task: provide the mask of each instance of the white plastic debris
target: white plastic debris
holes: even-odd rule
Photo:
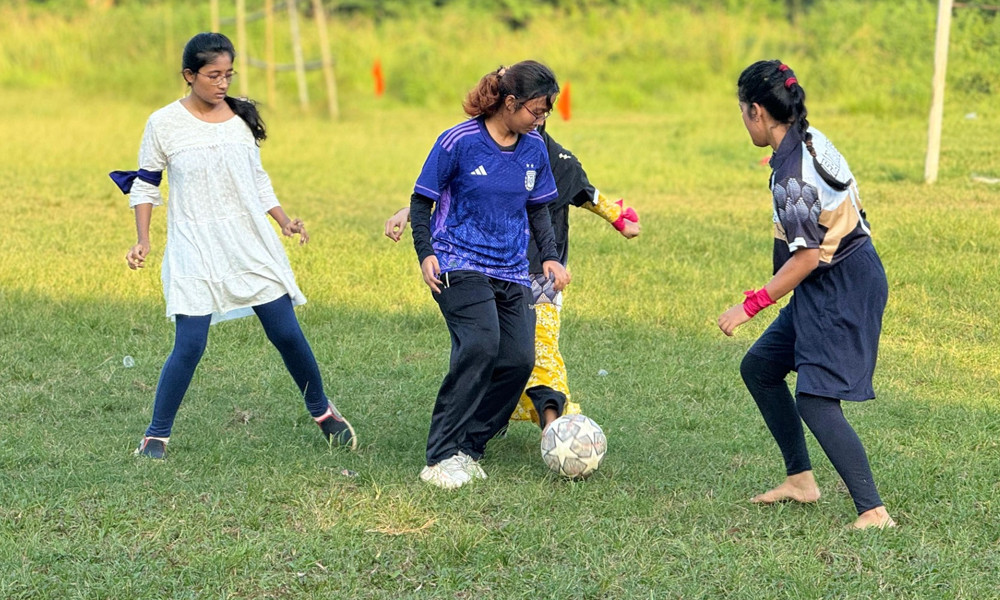
[[[1000,177],[987,176],[974,173],[970,176],[972,180],[980,183],[992,184],[996,184],[1000,183]]]
[[[600,369],[597,374],[599,376],[603,377],[608,375],[608,371],[604,369]]]
[[[132,356],[128,355],[125,355],[122,360],[123,366],[126,368],[131,368],[135,366],[135,362]]]

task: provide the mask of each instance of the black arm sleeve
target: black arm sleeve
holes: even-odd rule
[[[550,261],[559,261],[559,255],[557,249],[550,215],[547,204],[536,204],[527,206],[527,211],[531,235],[539,251],[539,258],[540,262]]]
[[[425,258],[434,254],[430,224],[431,217],[434,201],[427,197],[413,192],[410,201],[410,215],[413,243],[418,257],[418,261],[421,266]]]

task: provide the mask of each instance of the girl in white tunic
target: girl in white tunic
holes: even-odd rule
[[[136,453],[162,459],[176,414],[207,342],[209,324],[256,313],[303,395],[307,408],[330,442],[356,448],[354,430],[325,396],[318,366],[292,309],[306,300],[296,283],[281,243],[267,219],[268,214],[280,225],[283,236],[299,235],[301,245],[310,239],[301,220],[289,218],[279,205],[268,176],[261,164],[258,143],[266,138],[265,128],[253,103],[226,96],[233,74],[234,46],[223,34],[201,33],[190,40],[184,49],[182,73],[192,93],[152,114],[147,123],[139,154],[139,171],[111,173],[124,192],[130,194],[130,205],[135,211],[138,241],[126,254],[130,269],[143,268],[150,251],[149,228],[152,208],[162,203],[158,186],[161,173],[166,169],[170,185],[166,247],[161,271],[167,314],[176,324],[175,345],[163,367],[156,392],[152,421]]]

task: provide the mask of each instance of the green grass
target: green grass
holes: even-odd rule
[[[0,242],[0,394],[5,418],[0,423],[0,596],[7,598],[268,597],[686,597],[988,597],[995,590],[998,459],[998,329],[991,312],[998,252],[996,189],[968,181],[966,157],[990,156],[989,140],[966,134],[946,148],[942,181],[932,188],[919,183],[921,122],[839,117],[813,120],[838,141],[855,165],[891,283],[875,402],[846,407],[868,448],[884,498],[901,526],[896,532],[847,533],[853,504],[819,449],[811,446],[824,496],[816,506],[754,507],[746,498],[781,479],[781,460],[737,374],[738,359],[772,315],[764,314],[728,340],[713,326],[716,315],[769,275],[769,212],[760,150],[750,146],[728,98],[701,102],[702,120],[687,113],[596,115],[550,125],[556,136],[582,156],[596,184],[635,203],[644,218],[644,236],[627,243],[589,213],[574,214],[571,265],[576,278],[567,295],[563,343],[575,396],[610,435],[610,452],[601,473],[585,483],[563,482],[546,473],[537,453],[538,432],[524,423],[490,448],[487,483],[448,494],[418,483],[430,407],[447,362],[448,340],[443,324],[419,277],[408,239],[395,246],[380,235],[382,219],[403,202],[429,143],[456,115],[395,110],[377,120],[340,123],[273,117],[263,156],[288,211],[305,219],[314,238],[307,247],[287,246],[300,283],[311,300],[298,312],[323,368],[329,390],[357,427],[362,444],[356,455],[327,450],[255,320],[227,323],[214,328],[164,463],[136,460],[130,453],[150,416],[152,392],[173,336],[163,312],[156,257],[162,250],[164,213],[154,212],[154,257],[148,270],[130,273],[121,258],[133,239],[131,213],[105,172],[131,164],[148,107],[16,91],[0,99],[3,129],[14,134],[0,151],[2,206],[9,223]],[[124,125],[113,130],[86,115],[113,112]]]
[[[370,0],[342,3],[328,1],[331,51],[334,57],[341,114],[352,119],[374,108],[419,106],[448,111],[486,71],[529,57],[547,62],[563,83],[572,83],[574,108],[596,112],[672,111],[678,102],[686,104],[693,94],[733,95],[736,76],[751,60],[779,57],[794,68],[811,98],[821,98],[838,111],[895,118],[901,115],[926,117],[930,101],[937,3],[933,0],[839,0],[835,2],[795,1],[802,7],[793,20],[786,18],[786,3],[767,0],[696,0],[682,3],[653,0],[546,0],[442,0],[434,3]],[[114,10],[85,10],[83,0],[10,0],[0,5],[0,86],[46,90],[73,88],[92,96],[126,97],[143,105],[161,104],[181,93],[180,52],[193,33],[210,28],[209,2],[117,0]],[[956,9],[950,38],[946,101],[949,113],[990,112],[1000,91],[1000,19],[992,12],[973,7]],[[277,95],[272,110],[299,111],[296,77],[290,70],[277,74]],[[291,66],[293,55],[287,16],[279,10],[275,28],[275,61]],[[301,42],[306,60],[320,59],[317,29],[309,14],[301,15]],[[240,55],[264,59],[265,21],[250,21],[247,42]],[[322,72],[314,69],[306,76],[313,114],[325,113],[325,88]],[[238,76],[236,91],[245,80],[252,98],[268,102],[263,71],[249,67]],[[222,31],[236,41],[233,2],[221,2]],[[385,97],[375,99],[371,71],[376,58],[382,63],[386,84]],[[380,6],[378,19],[350,7]],[[263,11],[263,0],[248,0],[249,13]],[[512,14],[521,25],[510,27]]]
[[[971,173],[998,175],[997,112],[980,109],[979,119],[965,119],[959,98],[949,97],[939,184],[922,184],[926,111],[870,111],[810,89],[810,120],[839,144],[856,172],[891,286],[875,386],[880,398],[844,409],[866,444],[883,498],[901,527],[893,531],[852,533],[853,503],[812,437],[808,438],[823,497],[815,506],[756,507],[746,500],[782,478],[781,458],[738,375],[739,359],[774,314],[772,308],[726,339],[714,324],[718,315],[770,274],[770,212],[762,150],[752,147],[738,117],[730,81],[689,94],[672,91],[669,111],[583,103],[570,122],[552,120],[551,133],[580,156],[596,186],[635,205],[643,218],[643,236],[627,242],[585,210],[572,214],[571,285],[567,293],[562,340],[574,396],[609,435],[610,450],[602,471],[584,483],[549,476],[540,459],[536,428],[522,423],[488,449],[486,482],[446,494],[418,482],[432,401],[446,368],[449,337],[419,275],[409,237],[395,246],[380,234],[385,217],[404,203],[434,136],[459,119],[457,96],[447,108],[360,103],[338,123],[294,113],[265,112],[270,135],[261,152],[286,211],[305,220],[314,239],[306,247],[285,246],[309,303],[297,310],[332,395],[357,428],[361,447],[352,455],[326,448],[256,320],[246,319],[213,327],[208,348],[178,418],[167,462],[138,461],[130,454],[148,421],[159,370],[172,345],[172,325],[164,318],[159,273],[165,222],[163,210],[154,211],[153,256],[146,271],[130,272],[122,257],[134,239],[132,214],[106,172],[132,166],[147,115],[177,92],[166,78],[136,94],[11,83],[7,75],[0,101],[0,206],[6,221],[0,245],[0,598],[912,598],[984,598],[996,596],[1000,482],[1000,329],[994,316],[999,253],[1000,188],[972,181]]]

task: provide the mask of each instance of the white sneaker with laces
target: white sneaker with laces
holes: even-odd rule
[[[420,474],[420,479],[435,486],[445,489],[455,489],[460,487],[471,480],[471,476],[466,472],[457,456],[453,456],[438,463],[432,466],[425,466]]]
[[[459,452],[455,457],[464,470],[470,477],[470,479],[478,479],[483,480],[487,479],[487,475],[477,461],[463,452]]]

